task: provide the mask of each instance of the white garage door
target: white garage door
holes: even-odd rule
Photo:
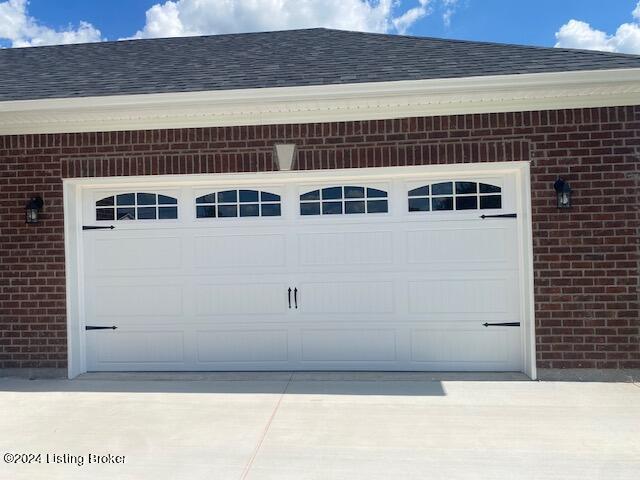
[[[282,182],[273,174],[250,184],[241,176],[225,177],[223,185],[205,177],[191,183],[84,189],[83,198],[84,315],[88,370],[515,370],[523,370],[518,241],[515,179],[509,175],[411,175],[362,179],[338,177],[310,184],[295,178]]]

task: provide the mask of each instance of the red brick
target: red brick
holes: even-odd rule
[[[640,368],[640,322],[637,302],[640,213],[639,153],[640,137],[640,106],[525,112],[331,123],[37,135],[0,136],[0,367],[65,367],[66,359],[64,251],[61,178],[100,176],[274,171],[273,143],[292,142],[298,145],[297,170],[378,166],[531,160],[532,206],[538,366],[553,368]],[[41,194],[47,201],[42,223],[35,229],[23,224],[23,206],[31,194]],[[552,184],[561,175],[574,187],[574,209],[557,211]]]

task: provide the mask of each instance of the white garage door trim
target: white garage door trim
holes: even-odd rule
[[[220,174],[212,175],[183,175],[64,179],[65,246],[67,279],[68,374],[69,379],[87,371],[84,313],[84,279],[82,223],[82,198],[87,190],[110,188],[114,189],[151,186],[156,187],[204,186],[211,187],[254,185],[281,185],[294,182],[310,185],[332,182],[386,182],[396,178],[410,178],[414,176],[426,179],[430,177],[483,175],[512,175],[515,180],[516,190],[515,194],[517,217],[519,271],[521,334],[524,373],[536,379],[533,291],[532,239],[529,162],[496,162],[496,163],[374,168],[307,171]]]

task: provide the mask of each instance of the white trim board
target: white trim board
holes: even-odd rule
[[[168,128],[185,128],[367,120],[440,115],[486,113],[633,105],[640,103],[640,68],[590,71],[546,73],[333,85],[133,95],[13,101],[0,102],[0,135],[134,130]]]
[[[69,356],[68,375],[70,379],[87,371],[83,314],[83,254],[80,206],[83,191],[89,189],[155,186],[159,187],[188,185],[199,186],[259,184],[265,186],[295,182],[318,183],[329,181],[387,181],[393,178],[419,176],[423,178],[447,175],[502,174],[515,174],[519,198],[517,206],[518,216],[520,272],[521,297],[522,347],[524,358],[524,372],[532,379],[536,378],[535,326],[533,303],[533,277],[529,180],[529,162],[497,162],[488,164],[465,164],[306,171],[155,176],[64,179],[65,242],[67,282],[67,323]]]

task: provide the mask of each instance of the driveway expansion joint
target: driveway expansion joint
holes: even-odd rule
[[[273,410],[267,422],[252,454],[249,460],[241,473],[240,480],[245,480],[250,472],[252,466],[259,452],[274,419],[279,409],[281,403],[291,383],[295,373],[292,372],[289,377],[286,385],[279,397]]]

